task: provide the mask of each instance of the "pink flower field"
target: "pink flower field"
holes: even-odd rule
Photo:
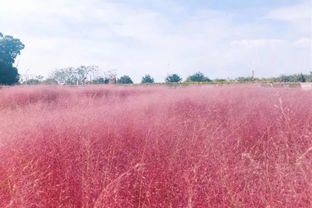
[[[151,207],[178,208],[312,208],[312,91],[304,91],[300,89],[258,87],[253,85],[216,87],[204,86],[184,87],[121,87],[115,86],[99,87],[95,86],[79,87],[14,87],[0,88],[0,208],[34,208],[49,207],[88,208],[92,207],[115,208],[147,208]]]

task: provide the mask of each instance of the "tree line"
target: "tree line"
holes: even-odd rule
[[[36,78],[24,81],[23,84],[50,84],[73,85],[98,84],[134,84],[133,80],[129,75],[125,75],[117,77],[116,73],[110,72],[103,72],[96,66],[81,66],[76,68],[72,67],[62,69],[58,69],[51,73],[51,74],[47,79],[43,80]],[[164,81],[166,83],[233,83],[241,83],[264,82],[312,82],[312,72],[309,74],[304,74],[282,75],[278,77],[272,78],[239,77],[235,79],[211,79],[207,77],[203,72],[197,72],[187,77],[184,81],[180,75],[176,74],[171,74],[167,75]],[[141,79],[140,84],[151,84],[155,83],[155,79],[149,74],[145,74]],[[106,75],[98,75],[102,73]]]
[[[73,85],[96,84],[134,84],[132,78],[128,75],[124,75],[119,77],[114,73],[110,71],[104,72],[100,70],[98,66],[81,66],[77,67],[70,67],[56,70],[52,72],[48,78],[44,80],[42,76],[37,76],[34,78],[21,80],[23,84],[50,84]],[[197,72],[185,79],[185,82],[213,82],[201,72]],[[167,83],[178,83],[182,82],[182,77],[177,74],[168,74],[164,81]],[[140,84],[151,84],[155,83],[155,79],[149,74],[147,74],[142,77]]]
[[[132,84],[134,83],[131,77],[127,75],[117,77],[117,74],[111,71],[104,72],[100,70],[98,66],[87,66],[71,67],[54,70],[46,79],[40,75],[31,78],[20,76],[16,66],[14,66],[16,57],[21,53],[25,46],[20,40],[8,35],[4,35],[0,32],[0,85],[29,84],[52,84],[73,85],[96,84]],[[213,82],[217,83],[236,82],[307,82],[312,82],[312,72],[309,74],[305,74],[283,75],[273,78],[263,78],[263,79],[252,77],[239,77],[235,79],[217,79],[211,80],[206,75],[201,72],[197,72],[187,77],[184,81],[179,74],[168,74],[164,81],[165,83],[196,82],[201,83],[205,82],[208,83]],[[143,84],[151,84],[156,82],[150,74],[147,74],[142,77],[141,82]]]

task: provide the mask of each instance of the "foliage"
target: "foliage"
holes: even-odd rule
[[[198,72],[190,76],[186,79],[186,82],[210,82],[211,80],[202,73],[200,72]]]
[[[179,207],[246,207],[250,208],[267,207],[278,208],[311,207],[312,195],[312,139],[312,93],[298,89],[283,89],[247,87],[189,87],[185,88],[143,87],[132,88],[120,87],[87,86],[83,88],[56,87],[24,87],[2,88],[0,92],[0,207]]]
[[[182,78],[177,74],[171,74],[167,76],[165,80],[167,83],[177,83],[182,81]]]
[[[142,81],[141,82],[142,84],[149,83],[154,83],[154,77],[153,79],[150,75],[146,75],[142,77]]]
[[[24,82],[23,83],[23,84],[30,85],[37,85],[41,83],[40,80],[36,79],[30,79]]]
[[[22,49],[24,49],[25,46],[24,45],[19,39],[15,39],[14,37],[10,36],[3,36],[0,32],[0,62],[6,65],[10,65],[14,64],[15,60],[15,59],[20,53]]]
[[[12,66],[0,63],[0,85],[12,85],[18,83],[19,79],[19,76],[17,68]]]
[[[5,36],[4,37],[2,33],[0,33],[0,85],[10,85],[18,83],[19,77],[19,75],[16,67],[13,66],[16,57],[20,54],[21,50],[25,47],[23,43],[18,39],[16,39],[11,36]]]
[[[218,79],[214,79],[213,82],[227,82],[229,80],[219,78]]]
[[[275,77],[275,81],[282,82],[311,82],[312,80],[312,73],[308,74],[304,74],[300,73],[301,74],[287,75],[281,75],[280,77],[276,78]]]
[[[284,82],[290,82],[291,80],[290,76],[282,75],[278,78],[277,77],[277,81]]]
[[[78,67],[72,67],[60,69],[55,70],[50,77],[52,79],[56,80],[59,84],[72,85],[81,85],[86,83],[88,78],[99,68],[96,66],[80,66]]]
[[[43,81],[42,79],[41,84],[48,85],[56,85],[59,83],[54,79],[49,78],[44,80]]]
[[[300,82],[306,82],[306,80],[305,76],[301,73],[300,75],[299,73],[298,80]]]
[[[120,76],[122,77],[118,78],[117,83],[120,84],[133,84],[133,82],[131,78],[127,75],[123,75],[125,76]]]
[[[108,84],[110,80],[109,78],[104,77],[101,77],[97,78],[93,80],[92,80],[88,83],[93,84]]]
[[[254,77],[239,77],[235,79],[237,80],[235,81],[242,82],[252,82],[256,80]]]

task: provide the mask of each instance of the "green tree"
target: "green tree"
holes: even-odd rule
[[[10,85],[15,84],[19,81],[19,76],[17,68],[13,66],[14,63],[16,58],[20,53],[23,48],[25,47],[23,43],[18,39],[16,39],[11,36],[4,36],[1,32],[0,35],[0,85]]]
[[[306,82],[306,78],[302,73],[298,75],[298,81],[301,82]]]
[[[100,77],[98,78],[97,78],[91,81],[90,83],[93,84],[108,84],[109,82],[109,78],[105,77]]]
[[[241,82],[250,82],[255,81],[255,78],[251,77],[240,77],[236,78],[236,81]]]
[[[306,77],[306,81],[308,82],[312,82],[312,72],[309,73],[311,74],[307,74]]]
[[[154,77],[153,79],[150,75],[146,75],[142,77],[142,81],[141,82],[142,84],[147,83],[154,83]]]
[[[0,85],[12,85],[18,83],[19,79],[18,69],[12,66],[1,63],[0,64]]]
[[[226,82],[227,80],[226,79],[218,78],[213,80],[215,81],[213,82]]]
[[[198,72],[192,75],[187,78],[186,82],[210,82],[211,80],[202,73],[200,72]]]
[[[305,75],[301,73],[302,74],[286,75],[282,75],[276,79],[277,81],[284,82],[304,82],[309,81],[309,75]]]
[[[182,79],[179,75],[175,74],[171,74],[167,76],[165,80],[167,83],[177,83],[181,81]]]
[[[131,78],[127,75],[123,75],[125,76],[121,76],[117,81],[118,84],[133,84],[133,82]]]
[[[284,75],[280,75],[282,76],[278,77],[277,81],[284,82],[290,82],[291,81],[290,76]]]

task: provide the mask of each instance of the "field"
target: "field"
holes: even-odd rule
[[[312,207],[312,91],[304,91],[299,88],[267,88],[250,85],[217,87],[204,85],[172,88],[162,86],[128,87],[109,86],[105,87],[13,87],[0,89],[0,207],[32,207],[87,207],[124,208],[128,207],[145,208],[153,207],[192,208],[305,208]]]

